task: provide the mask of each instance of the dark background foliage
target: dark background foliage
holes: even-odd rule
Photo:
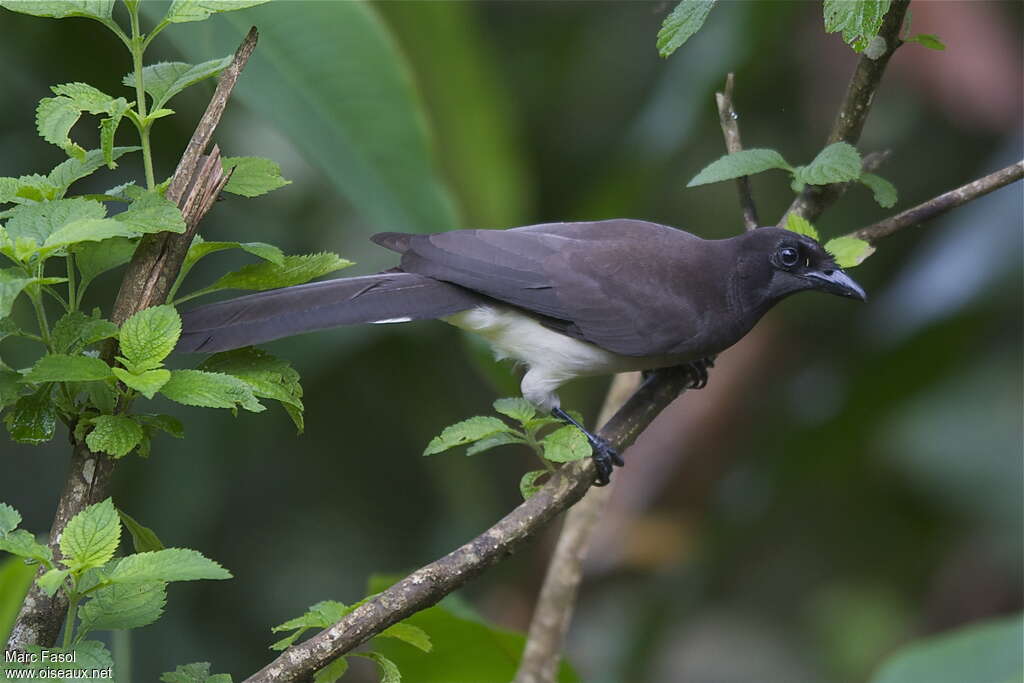
[[[718,363],[707,390],[686,394],[630,453],[599,535],[568,651],[587,681],[862,681],[884,655],[908,639],[1021,607],[1021,192],[1018,184],[889,240],[855,273],[872,296],[867,306],[811,294],[786,301]],[[429,216],[452,224],[383,224],[389,197],[346,196],[346,170],[302,151],[328,135],[330,117],[277,123],[254,101],[287,95],[290,82],[247,72],[216,138],[228,155],[257,154],[276,158],[294,184],[262,199],[222,201],[203,224],[207,238],[273,241],[292,252],[332,249],[358,262],[347,274],[371,273],[393,261],[365,238],[379,230],[514,226],[535,222],[630,216],[676,225],[711,238],[741,230],[734,189],[728,182],[684,191],[687,180],[724,152],[712,94],[733,70],[745,144],[779,149],[792,162],[805,162],[818,152],[856,57],[836,36],[824,36],[817,3],[722,3],[698,35],[668,61],[658,58],[653,40],[668,5],[642,2],[392,3],[371,6],[371,18],[398,51],[395,66],[421,102],[434,166],[404,175],[402,193],[434,192]],[[173,586],[166,618],[134,635],[136,679],[148,680],[182,662],[209,659],[216,670],[247,674],[269,660],[270,628],[321,599],[356,600],[371,573],[411,570],[476,534],[518,502],[518,474],[534,465],[525,451],[420,458],[425,443],[446,424],[487,410],[493,397],[515,393],[515,381],[460,333],[439,323],[327,331],[269,345],[301,371],[306,391],[306,434],[297,438],[283,412],[242,415],[165,406],[186,421],[187,440],[159,439],[149,461],[128,457],[116,472],[115,500],[170,544],[194,547],[234,571],[233,581]],[[1005,1],[914,3],[914,30],[943,37],[947,52],[906,45],[893,60],[859,147],[894,151],[881,173],[899,187],[901,209],[1021,158],[1021,5]],[[0,99],[0,176],[45,171],[62,153],[34,136],[33,107],[51,84],[82,80],[114,93],[128,66],[122,45],[85,20],[48,21],[4,12],[0,17],[6,98]],[[197,61],[229,53],[249,23],[258,24],[269,52],[277,30],[301,30],[304,42],[331,44],[344,56],[343,3],[284,3],[171,29],[153,45],[156,55]],[[22,511],[28,529],[48,529],[69,453],[60,439],[40,449],[4,442],[0,498]],[[488,617],[507,628],[526,628],[550,538],[531,545],[462,592]],[[155,129],[157,176],[168,176],[213,85],[205,85],[174,100],[177,116]],[[864,188],[855,188],[817,223],[824,236],[837,235],[885,216]],[[774,222],[792,197],[783,173],[753,181],[763,222]],[[594,418],[607,381],[594,379],[568,388],[562,401]],[[126,157],[120,170],[92,182],[99,191],[141,171]],[[92,294],[96,306],[112,300],[117,278],[108,274]],[[352,53],[336,67],[359,72],[365,54]],[[224,267],[225,260],[196,270],[197,284]],[[17,347],[4,358],[17,367]]]

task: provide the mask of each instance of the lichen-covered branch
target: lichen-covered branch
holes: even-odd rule
[[[507,556],[521,543],[531,538],[556,516],[581,498],[591,486],[595,474],[592,460],[588,458],[562,467],[543,488],[483,533],[447,555],[419,569],[346,615],[344,619],[306,641],[290,647],[271,663],[247,679],[243,683],[264,683],[307,680],[311,674],[335,658],[348,652],[384,629],[420,610],[427,608]],[[656,372],[598,432],[622,452],[640,433],[692,380],[685,369],[670,368]]]
[[[900,35],[910,0],[894,0],[872,45],[862,53],[834,122],[826,143],[845,142],[855,146],[858,142],[876,93],[889,60],[902,43]],[[823,186],[807,185],[794,200],[777,224],[784,228],[789,213],[794,213],[813,221],[843,194],[847,186],[844,182]]]
[[[723,92],[716,93],[715,97],[726,148],[729,154],[737,153],[743,149],[738,122],[738,117],[733,102],[734,74],[729,72]],[[759,227],[759,222],[755,204],[754,204],[749,176],[743,176],[736,179],[739,198],[739,202],[745,229],[750,231]]]
[[[919,224],[1020,179],[1024,176],[1024,160],[1023,160],[974,181],[935,197],[918,205],[869,226],[853,231],[848,235],[873,243],[902,229]]]
[[[228,179],[221,169],[219,151],[215,146],[209,154],[204,154],[238,76],[255,47],[257,35],[254,27],[239,48],[232,63],[222,73],[216,92],[188,145],[165,195],[180,206],[187,227],[184,234],[161,233],[144,236],[125,273],[111,318],[119,324],[138,311],[163,302],[180,269],[184,257],[202,218],[210,209]],[[59,539],[68,521],[86,507],[109,497],[114,462],[108,455],[91,452],[85,444],[75,442],[72,429],[72,454],[64,489],[60,497],[49,537],[49,545],[56,559],[60,559]],[[50,646],[55,643],[69,606],[59,592],[50,598],[33,583],[21,607],[7,643],[8,650],[23,652],[28,645]],[[116,354],[115,346],[109,344],[102,356],[109,364]]]

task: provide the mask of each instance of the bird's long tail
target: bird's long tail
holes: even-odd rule
[[[227,350],[260,343],[304,332],[351,324],[397,322],[444,317],[478,305],[484,298],[469,290],[413,273],[387,272],[369,276],[336,279],[268,291],[208,305],[183,313],[183,331],[176,348],[179,352],[211,352]]]

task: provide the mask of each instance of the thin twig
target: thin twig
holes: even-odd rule
[[[592,484],[595,474],[592,460],[588,458],[562,467],[543,488],[479,536],[442,558],[424,566],[352,611],[337,623],[306,641],[289,648],[270,664],[246,679],[244,683],[266,683],[304,680],[335,658],[348,652],[389,626],[433,604],[508,555],[522,542],[532,537],[552,519],[582,497]],[[692,379],[685,369],[669,368],[657,372],[639,389],[598,433],[622,452],[665,407],[675,399]]]
[[[873,243],[902,229],[916,225],[1018,180],[1024,177],[1024,159],[965,185],[935,197],[918,205],[869,226],[853,231],[848,235]]]
[[[884,72],[889,60],[902,43],[899,36],[910,0],[894,0],[871,47],[866,49],[859,60],[825,145],[843,141],[855,146],[859,139]],[[807,185],[795,199],[777,224],[783,228],[790,213],[795,213],[812,221],[841,196],[847,187],[846,182],[821,186]]]
[[[535,604],[525,647],[513,683],[551,683],[556,680],[564,642],[574,611],[577,592],[582,579],[583,565],[595,524],[607,508],[616,479],[609,486],[592,488],[567,513],[538,598]],[[608,420],[639,387],[640,373],[626,373],[615,376],[597,422],[602,423]]]
[[[202,218],[209,210],[227,180],[220,163],[219,150],[215,147],[204,159],[202,154],[209,142],[240,72],[254,49],[258,37],[253,28],[237,51],[234,60],[224,71],[212,100],[189,143],[166,193],[182,210],[187,230],[182,234],[162,233],[144,236],[124,275],[111,319],[119,324],[137,311],[163,302],[180,269],[181,264]],[[56,561],[61,558],[59,539],[67,522],[86,507],[109,497],[114,462],[108,455],[93,452],[83,443],[75,442],[73,425],[71,433],[73,451],[64,488],[58,503],[49,537],[49,545]],[[48,597],[34,582],[21,606],[6,647],[12,651],[24,651],[28,645],[50,646],[55,643],[69,606],[60,591]],[[116,354],[115,345],[107,345],[102,356],[109,364]]]
[[[734,74],[730,72],[727,76],[724,91],[716,93],[715,97],[726,148],[729,154],[740,152],[743,148],[739,130],[738,119],[733,102]],[[759,226],[759,222],[755,204],[753,200],[749,176],[742,176],[736,180],[744,226],[747,231],[754,230]]]

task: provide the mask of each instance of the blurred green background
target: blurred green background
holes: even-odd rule
[[[812,294],[791,299],[773,311],[745,341],[719,358],[708,389],[683,396],[629,453],[590,562],[567,652],[584,680],[602,683],[741,681],[839,683],[864,680],[887,654],[916,637],[1022,608],[1022,195],[1019,183],[888,240],[855,274],[872,296],[867,306]],[[712,94],[733,70],[744,144],[779,149],[791,163],[805,163],[819,150],[857,57],[837,36],[824,36],[818,3],[730,2],[716,7],[702,31],[667,61],[657,57],[653,39],[670,4],[641,2],[282,2],[167,29],[148,56],[197,62],[231,53],[250,24],[259,26],[262,40],[215,137],[225,154],[273,157],[293,184],[264,198],[220,202],[201,227],[207,238],[273,242],[292,253],[331,249],[358,263],[345,274],[371,274],[394,260],[366,239],[376,231],[515,226],[544,221],[634,217],[675,225],[712,238],[742,229],[732,183],[685,190],[686,181],[724,152]],[[420,458],[423,447],[444,425],[488,410],[491,399],[516,392],[516,380],[455,330],[439,323],[332,330],[267,345],[301,372],[306,393],[306,434],[298,438],[283,411],[255,415],[162,406],[186,422],[187,440],[159,439],[148,462],[128,457],[116,469],[115,501],[172,545],[192,546],[233,570],[235,580],[172,586],[166,617],[134,635],[134,680],[149,681],[180,663],[209,659],[215,670],[248,675],[269,661],[270,628],[322,599],[357,600],[372,572],[404,572],[428,562],[486,528],[519,501],[517,478],[534,464],[524,451]],[[938,34],[949,47],[942,53],[907,44],[893,59],[859,149],[894,151],[881,174],[897,184],[902,209],[1022,158],[1021,4],[1008,2],[914,2],[914,32]],[[0,100],[0,176],[45,172],[63,157],[34,133],[34,107],[53,84],[80,80],[131,98],[118,81],[130,68],[124,47],[98,25],[82,19],[54,21],[2,12],[0,18],[4,95]],[[61,437],[43,448],[0,442],[0,499],[22,511],[28,530],[48,530],[69,454]],[[549,533],[461,591],[480,612],[502,627],[525,630],[553,538]],[[174,99],[175,115],[154,130],[158,178],[169,175],[213,87],[209,82]],[[856,187],[817,223],[824,236],[838,235],[887,215]],[[784,173],[753,180],[762,222],[775,222],[792,197]],[[595,379],[566,388],[562,401],[594,418],[608,381]],[[125,157],[117,171],[93,176],[76,190],[100,190],[141,175],[141,160]],[[243,257],[206,259],[190,276],[195,288]],[[108,312],[118,277],[108,273],[89,295]],[[8,344],[3,357],[16,368],[30,349]],[[77,136],[92,141],[92,124],[79,124]]]

